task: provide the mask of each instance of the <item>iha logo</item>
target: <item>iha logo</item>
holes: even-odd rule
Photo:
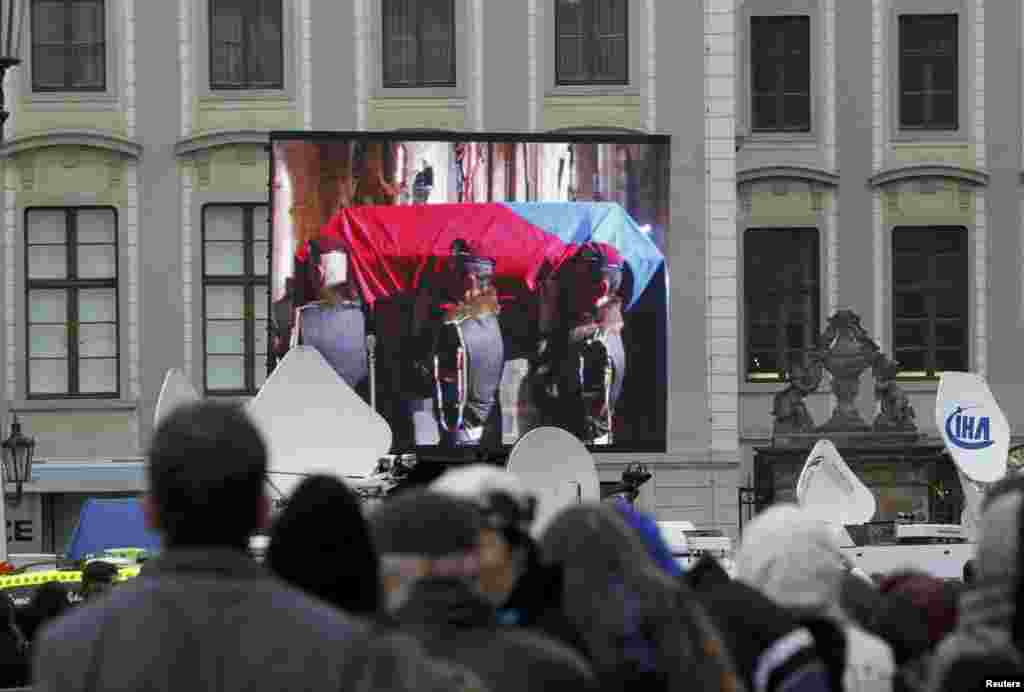
[[[979,450],[987,448],[994,443],[991,437],[991,424],[989,416],[975,416],[965,415],[965,412],[976,407],[972,406],[958,406],[947,418],[945,424],[945,430],[948,437],[953,444],[965,450]]]

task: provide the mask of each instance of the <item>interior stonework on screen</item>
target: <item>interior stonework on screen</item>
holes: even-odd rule
[[[665,443],[667,312],[664,246],[668,213],[668,146],[651,138],[544,141],[398,140],[375,135],[318,136],[290,134],[272,138],[272,247],[270,344],[276,362],[296,343],[315,347],[343,380],[392,425],[395,453],[415,448],[496,448],[514,444],[525,432],[543,425],[563,427],[588,445],[609,450],[663,451]]]

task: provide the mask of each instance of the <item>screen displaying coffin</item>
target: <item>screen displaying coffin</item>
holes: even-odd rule
[[[667,273],[663,251],[668,219],[668,137],[572,137],[485,135],[421,138],[406,134],[324,134],[278,133],[272,134],[271,364],[297,343],[314,346],[346,381],[392,424],[396,451],[427,446],[513,445],[523,433],[541,425],[556,425],[576,434],[587,444],[610,451],[663,451],[665,446]]]

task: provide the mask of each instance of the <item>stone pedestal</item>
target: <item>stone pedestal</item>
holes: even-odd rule
[[[815,442],[823,437],[831,439],[848,466],[876,496],[879,508],[873,521],[893,521],[901,513],[913,513],[916,521],[959,524],[963,503],[962,491],[954,464],[940,445],[915,443],[888,436],[883,437],[870,433],[848,433],[829,435],[810,434],[801,439],[790,439],[782,446],[776,438],[775,446],[755,449],[754,482],[757,499],[757,512],[776,502],[794,502],[797,479]]]

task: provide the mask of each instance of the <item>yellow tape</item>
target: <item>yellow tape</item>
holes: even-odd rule
[[[81,571],[46,570],[46,571],[31,572],[19,575],[0,576],[0,590],[25,587],[37,585],[52,581],[69,582],[81,582],[82,575]],[[138,575],[141,568],[137,565],[120,568],[116,581],[125,581]]]

